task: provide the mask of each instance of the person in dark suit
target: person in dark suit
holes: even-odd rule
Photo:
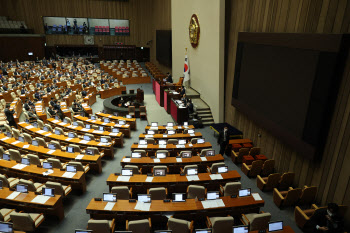
[[[54,98],[52,96],[50,101],[50,103],[49,101],[50,106],[54,107],[55,105]]]
[[[224,155],[226,148],[227,145],[229,141],[230,137],[229,130],[228,132],[228,128],[226,125],[223,130],[219,134],[218,143],[220,146],[220,152],[218,152],[222,155]]]
[[[54,109],[50,106],[49,105],[48,110],[49,114],[54,118],[57,114],[57,111],[53,110]]]
[[[188,101],[186,97],[186,94],[184,94],[181,99],[181,100],[186,107]]]
[[[81,93],[82,95],[82,97],[86,97],[87,95],[86,89],[85,91],[84,89]]]
[[[7,91],[7,88],[4,84],[2,87],[3,91]]]
[[[15,112],[13,109],[12,111],[8,108],[10,108],[10,104],[9,104],[5,106],[7,107],[6,108],[4,112],[8,122],[9,122],[9,126],[12,126],[16,128],[17,130],[17,125],[14,119],[13,115]]]
[[[170,83],[173,83],[173,81],[172,77],[170,73],[168,73],[167,80],[166,81]]]
[[[184,87],[182,85],[180,92],[180,96],[184,96],[182,95],[186,94],[186,91]]]
[[[189,98],[187,105],[188,112],[189,116],[191,113],[192,115],[194,111],[193,107],[193,104],[191,100]]]
[[[339,207],[337,204],[333,203],[329,203],[326,210],[325,208],[324,208],[316,210],[310,220],[311,224],[310,225],[311,232],[322,232],[337,233],[344,232],[344,223],[342,218],[339,214]]]

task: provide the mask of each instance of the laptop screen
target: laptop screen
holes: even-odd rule
[[[76,166],[72,165],[67,165],[66,167],[66,171],[69,172],[74,172],[75,174],[76,170]]]
[[[131,119],[133,117],[130,115],[126,115],[126,118]]]
[[[151,202],[151,195],[149,194],[138,194],[138,201],[141,202],[147,203]]]
[[[98,130],[100,131],[104,131],[104,129],[105,131],[104,126],[99,126]]]
[[[70,146],[68,146],[67,148],[66,146],[66,151],[69,153],[74,153],[74,148]]]
[[[152,122],[151,125],[153,127],[157,127],[158,125],[158,123],[156,122]]]
[[[28,193],[28,189],[27,185],[19,184],[17,184],[16,189],[17,192],[26,193]]]
[[[55,144],[50,143],[49,145],[48,143],[48,148],[52,150],[55,150],[56,149]]]
[[[155,233],[172,233],[172,230],[157,230],[155,231],[153,232]]]
[[[118,124],[123,125],[127,124],[126,123],[126,121],[122,120],[120,120],[119,119]]]
[[[112,133],[119,133],[119,129],[117,128],[112,128]]]
[[[168,169],[162,168],[157,168],[155,169],[154,170],[154,176],[166,176],[166,170]]]
[[[85,149],[86,155],[94,155],[94,150],[90,149],[86,149],[86,151]]]
[[[7,233],[12,233],[13,231],[13,223],[7,222],[0,222],[0,232]]]
[[[38,141],[36,140],[32,140],[32,145],[34,146],[38,146]]]
[[[11,138],[12,137],[12,133],[11,132],[7,132],[6,135],[6,136]]]
[[[207,200],[212,200],[219,199],[219,191],[208,191],[207,194]]]
[[[30,165],[30,159],[28,158],[22,158],[21,161],[21,163],[26,165]]]
[[[167,153],[163,152],[158,152],[157,151],[156,156],[158,159],[163,159],[167,157]]]
[[[192,157],[192,153],[189,151],[185,151],[187,152],[182,152],[181,154],[183,159],[184,158],[191,158]]]
[[[197,229],[196,228],[195,233],[212,233],[212,229]]]
[[[64,123],[68,123],[68,120],[66,119],[63,120]]]
[[[43,162],[43,168],[48,169],[52,169],[53,167],[53,166],[52,162]]]
[[[148,129],[147,134],[152,135],[156,134],[155,133],[155,131],[151,130],[149,130]]]
[[[227,173],[228,171],[228,166],[220,166],[222,167],[218,167],[218,173]]]
[[[38,128],[38,123],[37,122],[33,122],[32,125],[36,128]]]
[[[57,116],[55,116],[55,120],[59,120],[61,119]]]
[[[186,140],[184,139],[179,139],[178,143],[179,141],[179,145],[185,145],[186,144]]]
[[[47,196],[55,197],[53,196],[55,196],[54,193],[54,188],[42,188],[42,195]]]
[[[73,132],[69,132],[68,135],[69,138],[75,138],[75,134]]]
[[[49,128],[46,126],[44,126],[43,129],[44,131],[49,132]]]
[[[101,142],[104,143],[108,143],[108,139],[103,137],[101,137]]]
[[[89,141],[91,140],[91,137],[86,135],[84,135],[83,138],[84,140]]]
[[[133,152],[131,155],[132,158],[141,158],[141,153]]]
[[[86,124],[85,127],[87,129],[91,129],[91,125],[90,124]]]
[[[91,115],[91,119],[94,120],[96,120],[96,116],[95,115]]]
[[[205,142],[205,140],[203,139],[197,139],[197,143],[200,144],[206,143]]]
[[[117,200],[117,194],[115,193],[103,193],[103,201],[110,202],[116,202]]]
[[[167,133],[169,135],[174,135],[175,133],[175,131],[173,130],[168,130]]]
[[[193,175],[197,175],[198,173],[198,169],[196,168],[189,168],[191,169],[187,169],[187,175],[189,176]]]
[[[132,176],[133,174],[133,170],[132,169],[124,168],[123,167],[121,174],[123,176]]]
[[[166,145],[167,143],[167,141],[165,140],[159,140],[158,144],[161,145]]]
[[[3,159],[9,161],[10,161],[10,155],[6,153],[3,154]]]
[[[78,122],[74,121],[76,122],[73,122],[73,126],[78,126]]]
[[[239,197],[241,197],[250,196],[251,194],[251,189],[249,188],[247,189],[240,189],[239,192]]]
[[[55,129],[54,132],[55,134],[60,135],[61,132],[59,130]]]
[[[206,156],[215,156],[215,150],[207,150],[206,152]]]
[[[274,222],[269,222],[268,229],[269,232],[278,231],[284,230],[283,229],[283,221],[278,221]]]
[[[173,192],[172,197],[173,202],[182,202],[186,201],[186,194],[184,193],[174,193]]]
[[[20,142],[24,142],[24,137],[23,136],[19,136],[18,139]]]
[[[104,123],[109,123],[111,121],[107,118],[104,118]]]
[[[174,123],[170,122],[168,122],[167,125],[167,127],[173,127],[174,125]]]
[[[233,229],[233,233],[248,233],[249,229],[248,231],[248,226],[234,226]]]
[[[92,230],[75,230],[75,233],[91,233],[94,231]]]

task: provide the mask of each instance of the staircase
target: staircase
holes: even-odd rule
[[[212,114],[210,108],[204,101],[200,99],[200,94],[196,91],[193,89],[189,87],[187,87],[186,90],[186,97],[192,100],[194,107],[194,108],[198,114],[198,116],[202,118],[202,122],[204,126],[206,126],[214,123],[214,118],[213,120]]]

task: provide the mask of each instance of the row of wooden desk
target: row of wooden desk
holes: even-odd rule
[[[113,115],[100,112],[96,112],[95,115],[100,117],[107,118],[114,122],[118,122],[120,120],[127,121],[125,122],[131,126],[129,127],[133,130],[135,130],[137,129],[136,122],[136,118],[129,118],[118,116],[113,116]]]
[[[158,141],[158,140],[163,139],[183,139],[190,140],[193,138],[202,138],[202,134],[200,132],[196,132],[193,134],[189,134],[179,133],[171,135],[163,134],[156,134],[152,135],[146,134],[143,133],[139,135],[139,139],[152,138]]]
[[[126,91],[126,87],[124,86],[119,86],[121,87],[116,88],[118,87],[113,87],[106,90],[101,90],[99,91],[100,97],[101,99],[105,99],[113,96],[120,95],[122,94],[122,91]]]

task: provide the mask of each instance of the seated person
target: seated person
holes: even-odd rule
[[[337,233],[344,232],[344,223],[342,218],[339,214],[339,207],[337,204],[333,203],[329,203],[327,209],[321,209],[317,211],[315,211],[314,215],[311,217],[310,222],[311,232],[324,232]]]
[[[184,94],[181,99],[181,100],[185,106],[186,104],[187,106],[188,99],[187,101],[186,94]]]
[[[194,110],[193,108],[193,104],[191,100],[189,99],[187,103],[188,114],[190,115],[193,114]]]

